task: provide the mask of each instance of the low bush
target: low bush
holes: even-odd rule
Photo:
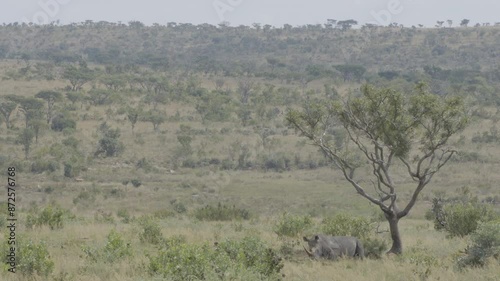
[[[458,258],[457,263],[460,268],[471,266],[473,267],[484,266],[487,262],[488,259],[492,258],[500,261],[500,220],[493,221],[480,223],[476,231],[471,236],[471,243],[465,251],[466,255]]]
[[[285,213],[276,221],[273,227],[273,231],[279,236],[296,237],[308,228],[312,227],[312,220],[310,216],[296,216]]]
[[[273,250],[267,247],[259,238],[253,237],[247,237],[239,241],[233,240],[229,240],[216,244],[215,247],[204,244],[200,245],[192,244],[188,244],[178,239],[168,239],[164,246],[160,251],[157,257],[149,257],[149,273],[152,275],[160,275],[169,280],[236,280],[279,280],[280,276],[279,273],[283,267],[283,263]]]
[[[51,260],[50,255],[47,249],[47,245],[43,242],[37,243],[30,240],[28,241],[18,240],[17,247],[18,252],[17,261],[17,270],[25,275],[30,276],[38,275],[46,277],[53,272],[54,268],[54,262]]]
[[[450,203],[443,199],[439,198],[433,198],[433,206],[431,211],[434,216],[434,227],[438,230],[445,230],[451,238],[457,236],[462,237],[470,234],[476,230],[479,223],[482,222],[494,220],[497,216],[492,210],[492,208],[487,204],[478,203],[477,200],[472,200],[468,203],[466,200]]]
[[[323,232],[328,235],[339,236],[353,236],[358,238],[364,240],[370,236],[373,231],[369,220],[365,218],[359,217],[355,217],[345,214],[340,213],[332,217],[325,218],[322,222],[321,228]]]
[[[129,257],[133,254],[130,248],[130,243],[126,243],[121,234],[114,230],[110,230],[112,231],[108,234],[106,244],[102,247],[93,247],[87,246],[82,249],[85,254],[87,259],[92,262],[99,263],[103,262],[106,263],[113,263],[124,258]]]
[[[242,220],[247,220],[250,218],[250,214],[248,210],[244,209],[236,208],[235,206],[229,207],[220,203],[216,207],[214,206],[208,205],[204,207],[194,210],[194,217],[200,220],[211,221],[221,221]]]
[[[161,243],[164,239],[159,225],[153,218],[149,217],[143,217],[140,221],[140,226],[142,227],[142,231],[139,235],[140,241],[144,243],[150,243],[156,245]]]
[[[63,223],[65,219],[65,214],[69,213],[56,205],[49,204],[49,205],[41,210],[41,211],[35,208],[32,209],[27,216],[26,221],[26,228],[30,229],[36,226],[39,227],[43,225],[49,226],[51,230],[63,228]]]

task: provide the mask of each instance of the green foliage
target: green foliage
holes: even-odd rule
[[[23,146],[25,155],[25,159],[28,159],[30,150],[34,139],[35,135],[33,130],[28,128],[29,129],[23,129],[18,135],[17,139],[17,143]]]
[[[268,248],[259,238],[251,237],[247,237],[239,241],[229,240],[218,243],[214,248],[206,244],[201,245],[189,244],[177,239],[168,239],[164,247],[156,257],[149,257],[150,260],[148,268],[151,275],[160,275],[171,280],[177,281],[192,280],[233,280],[236,278],[242,278],[245,280],[279,280],[279,273],[283,267],[281,260],[272,249]]]
[[[26,220],[26,224],[27,228],[31,228],[35,226],[39,227],[43,225],[49,226],[51,230],[63,228],[64,221],[69,211],[63,209],[56,205],[50,204],[44,208],[40,211],[36,209],[32,209],[28,215]]]
[[[458,236],[462,237],[470,234],[476,230],[480,222],[488,221],[493,219],[494,215],[492,211],[488,206],[477,203],[458,203],[444,206],[443,215],[444,228],[450,236]]]
[[[61,132],[66,129],[76,129],[77,124],[75,120],[72,119],[69,115],[65,114],[60,114],[58,115],[57,115],[52,119],[51,128],[54,131]]]
[[[321,224],[322,232],[328,235],[339,236],[353,236],[358,238],[364,241],[364,240],[368,238],[372,231],[372,228],[368,219],[361,217],[354,217],[347,214],[340,213],[332,217],[328,217],[323,220]]]
[[[296,237],[306,230],[312,226],[312,220],[310,216],[297,216],[285,213],[274,223],[273,230],[278,236]]]
[[[96,247],[84,246],[82,249],[85,254],[86,258],[91,262],[96,263],[113,263],[128,257],[132,257],[132,252],[130,248],[130,243],[128,243],[123,239],[122,235],[115,230],[111,230],[107,237],[107,240],[105,245],[101,247]]]
[[[461,268],[468,266],[484,266],[487,262],[488,259],[493,258],[500,262],[500,219],[495,221],[485,222],[480,223],[476,231],[471,236],[471,243],[466,250],[466,256],[460,257],[457,261],[458,266]]]
[[[220,203],[216,207],[209,205],[194,210],[194,217],[200,220],[211,221],[219,221],[242,220],[247,220],[250,218],[250,214],[248,210],[244,209],[236,208],[235,206],[229,207]]]
[[[50,173],[54,172],[59,169],[59,163],[55,161],[51,160],[39,159],[32,162],[31,167],[31,172],[36,174],[40,174],[46,171]]]
[[[100,126],[98,129],[98,133],[99,133],[101,137],[98,142],[98,146],[96,151],[94,154],[95,157],[100,157],[98,156],[104,155],[104,157],[112,157],[120,155],[124,149],[124,144],[119,140],[120,134],[120,128],[113,129],[104,122]]]
[[[149,217],[142,217],[140,223],[141,228],[142,226],[142,230],[139,236],[141,242],[146,243],[150,243],[156,245],[160,243],[164,240],[163,236],[161,232],[161,229],[159,225],[153,218]]]
[[[130,181],[134,187],[138,188],[139,187],[142,185],[142,181],[139,179],[134,179],[130,180]]]
[[[381,259],[383,255],[388,248],[388,244],[386,240],[384,239],[373,236],[372,236],[362,240],[363,245],[366,257],[374,259]]]
[[[230,97],[226,94],[220,91],[213,91],[209,92],[205,92],[198,100],[199,100],[195,107],[198,112],[201,116],[203,121],[215,121],[222,122],[228,120],[232,111],[232,103]]]
[[[38,275],[46,277],[53,272],[54,268],[54,263],[50,257],[47,246],[44,242],[37,243],[31,240],[23,240],[17,240],[17,249],[18,253],[17,258],[17,270],[23,274],[27,276],[31,276]]]

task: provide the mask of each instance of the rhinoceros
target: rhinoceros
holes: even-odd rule
[[[362,259],[364,258],[364,250],[363,246],[361,242],[358,238],[349,236],[330,236],[319,234],[309,239],[307,237],[303,237],[304,241],[308,242],[309,250],[304,247],[307,254],[311,257],[318,258],[322,257],[323,258],[335,260],[340,257],[346,256],[349,257],[358,257]]]

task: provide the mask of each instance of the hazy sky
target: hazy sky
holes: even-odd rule
[[[47,23],[58,20],[62,23],[80,22],[88,19],[96,21],[104,20],[112,22],[137,20],[149,25],[155,23],[166,24],[167,22],[192,23],[196,24],[205,23],[217,24],[223,21],[228,21],[233,27],[241,24],[248,25],[255,23],[270,24],[276,26],[281,26],[286,23],[294,25],[325,23],[327,19],[357,19],[361,24],[369,22],[384,25],[394,22],[401,23],[407,26],[422,24],[429,26],[435,25],[436,21],[451,19],[456,26],[463,18],[471,19],[471,24],[489,22],[500,22],[500,0],[350,0],[310,0],[306,1],[292,0],[151,0],[2,0],[5,4],[0,10],[0,23],[21,22]]]

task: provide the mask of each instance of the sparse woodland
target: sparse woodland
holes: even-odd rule
[[[3,24],[0,28],[0,166],[5,187],[15,178],[15,195],[1,192],[0,227],[0,252],[9,259],[9,238],[15,233],[17,274],[10,273],[8,263],[2,262],[0,280],[465,280],[500,280],[500,26],[415,28],[397,26],[385,27],[339,28],[332,24],[274,27],[267,25],[239,26],[174,23],[146,26],[140,22],[118,23],[88,21],[69,25]],[[364,260],[314,261],[303,250],[301,237],[317,233],[355,236],[362,240],[368,257]],[[17,218],[15,231],[8,229],[12,215]],[[395,219],[400,242],[394,244]]]

